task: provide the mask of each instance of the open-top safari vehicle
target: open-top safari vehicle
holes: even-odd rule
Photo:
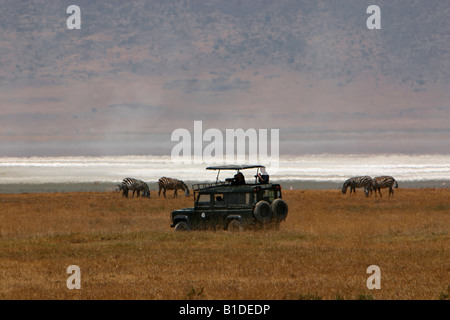
[[[268,177],[261,177],[260,170],[265,173],[264,166],[258,165],[222,165],[207,167],[206,170],[218,170],[215,183],[194,184],[192,187],[194,192],[194,207],[185,208],[173,211],[171,215],[172,226],[177,230],[206,229],[215,229],[219,228],[238,231],[251,227],[272,226],[278,226],[288,215],[288,205],[282,198],[281,185],[268,182]],[[257,168],[257,172],[254,183],[246,183],[241,170]],[[222,182],[219,178],[221,170],[232,170],[237,171],[233,178],[229,178]]]

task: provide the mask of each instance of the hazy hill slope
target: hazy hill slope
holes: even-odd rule
[[[82,30],[76,31],[66,30],[67,6],[59,1],[3,1],[2,9],[0,50],[1,84],[13,81],[35,79],[89,78],[127,72],[140,74],[155,73],[174,75],[184,72],[224,72],[225,77],[236,70],[249,68],[257,72],[258,68],[273,65],[288,71],[299,72],[313,79],[338,79],[342,85],[352,81],[356,75],[364,73],[393,78],[396,82],[411,85],[416,91],[425,88],[430,82],[441,81],[448,83],[450,54],[449,41],[450,7],[446,1],[378,1],[382,14],[382,30],[371,31],[366,28],[366,4],[356,1],[164,1],[75,1],[82,9]]]

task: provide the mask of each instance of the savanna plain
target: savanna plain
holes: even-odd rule
[[[283,196],[289,207],[289,214],[278,230],[251,230],[235,233],[221,230],[176,232],[170,227],[170,212],[178,208],[192,206],[193,197],[163,198],[152,192],[151,198],[122,198],[120,192],[85,192],[25,194],[0,194],[0,298],[4,300],[13,299],[159,299],[164,300],[199,299],[302,300],[306,299],[349,300],[368,299],[405,300],[428,299],[432,300],[449,299],[450,273],[450,189],[399,189],[391,199],[385,189],[382,197],[365,197],[362,191],[346,196],[336,190],[285,190]],[[66,282],[70,275],[66,272],[69,265],[78,265],[81,271],[81,289],[69,290]],[[366,272],[370,264],[380,267],[380,289],[368,289],[366,282],[371,275]]]

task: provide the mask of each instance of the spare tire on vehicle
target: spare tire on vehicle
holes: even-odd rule
[[[274,200],[271,205],[271,208],[274,216],[277,220],[279,222],[285,219],[286,219],[288,212],[288,206],[286,202],[282,199],[279,198]]]
[[[267,201],[261,200],[256,205],[254,209],[254,215],[257,221],[262,224],[268,223],[272,218],[273,214],[271,206]]]

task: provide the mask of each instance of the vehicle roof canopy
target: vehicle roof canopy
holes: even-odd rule
[[[223,193],[246,193],[255,191],[255,188],[259,190],[264,190],[277,189],[281,186],[278,184],[267,184],[263,185],[253,184],[247,184],[243,185],[239,185],[235,186],[227,185],[213,185],[195,190],[195,192],[198,192],[202,194],[209,194],[214,193],[212,194]]]
[[[239,170],[257,168],[265,168],[265,166],[261,165],[219,165],[217,166],[210,166],[205,169],[210,170]]]

